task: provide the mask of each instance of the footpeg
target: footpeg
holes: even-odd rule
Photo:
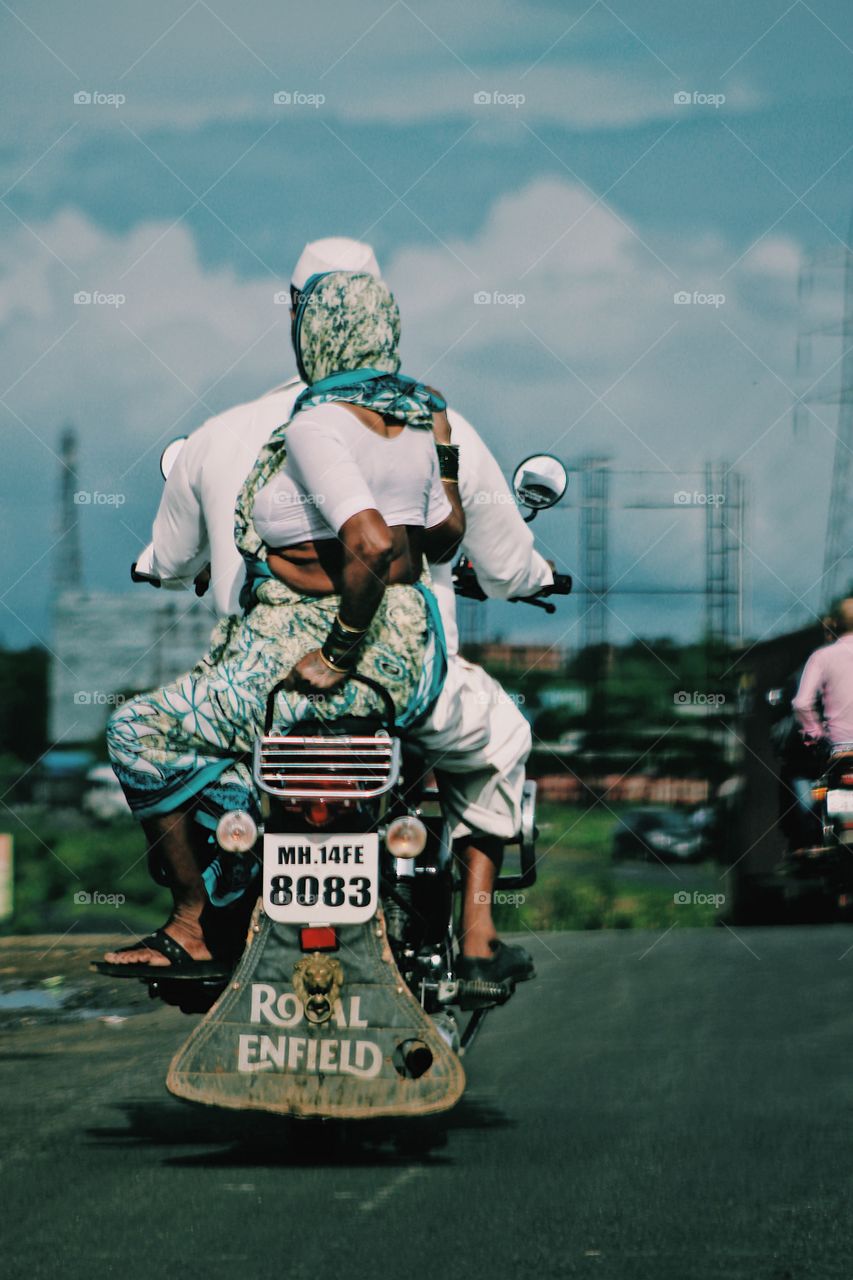
[[[472,1010],[506,1003],[514,993],[516,985],[514,979],[508,978],[498,982],[473,979],[458,981],[457,1001],[461,1010]]]

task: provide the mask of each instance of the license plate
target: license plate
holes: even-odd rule
[[[828,814],[832,815],[853,813],[853,790],[832,789],[828,791],[826,799],[826,809]]]
[[[370,919],[377,911],[379,887],[379,855],[377,834],[331,835],[289,833],[264,835],[263,902],[267,916],[276,921],[294,924],[358,924]]]

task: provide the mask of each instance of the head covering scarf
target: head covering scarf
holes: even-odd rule
[[[293,337],[299,373],[308,385],[295,404],[294,414],[319,403],[339,401],[362,405],[414,427],[431,428],[433,412],[446,408],[444,400],[422,384],[399,374],[400,319],[398,305],[384,282],[371,274],[336,271],[312,276],[300,292],[294,318]]]
[[[385,283],[370,274],[337,271],[313,275],[299,293],[293,324],[293,339],[299,373],[308,386],[297,399],[292,416],[315,405],[334,401],[361,405],[412,427],[431,428],[433,413],[442,411],[447,403],[423,384],[399,374],[400,315],[396,302]],[[240,599],[246,608],[254,597],[254,584],[271,574],[266,565],[266,547],[254,527],[253,512],[255,496],[285,464],[287,422],[275,430],[263,447],[239,495],[235,515],[235,540],[248,565],[248,578]]]

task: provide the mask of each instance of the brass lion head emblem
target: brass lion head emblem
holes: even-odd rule
[[[299,959],[294,966],[293,977],[293,987],[304,1008],[306,1018],[312,1023],[319,1024],[326,1022],[331,1016],[344,979],[343,967],[336,958],[316,952]]]

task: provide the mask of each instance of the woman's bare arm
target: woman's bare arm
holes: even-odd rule
[[[339,617],[346,626],[359,633],[367,630],[382,600],[393,555],[393,543],[390,530],[377,509],[367,509],[349,518],[340,529],[339,536],[343,551]],[[307,693],[327,692],[337,687],[347,679],[349,672],[334,670],[323,658],[318,648],[308,653],[292,668],[285,681],[285,688]]]
[[[427,558],[436,563],[441,563],[450,559],[456,554],[465,532],[465,517],[460,498],[458,481],[442,478],[442,487],[451,505],[451,515],[440,524],[425,531],[425,547]],[[433,414],[433,432],[436,445],[452,445],[451,430],[446,410]]]

